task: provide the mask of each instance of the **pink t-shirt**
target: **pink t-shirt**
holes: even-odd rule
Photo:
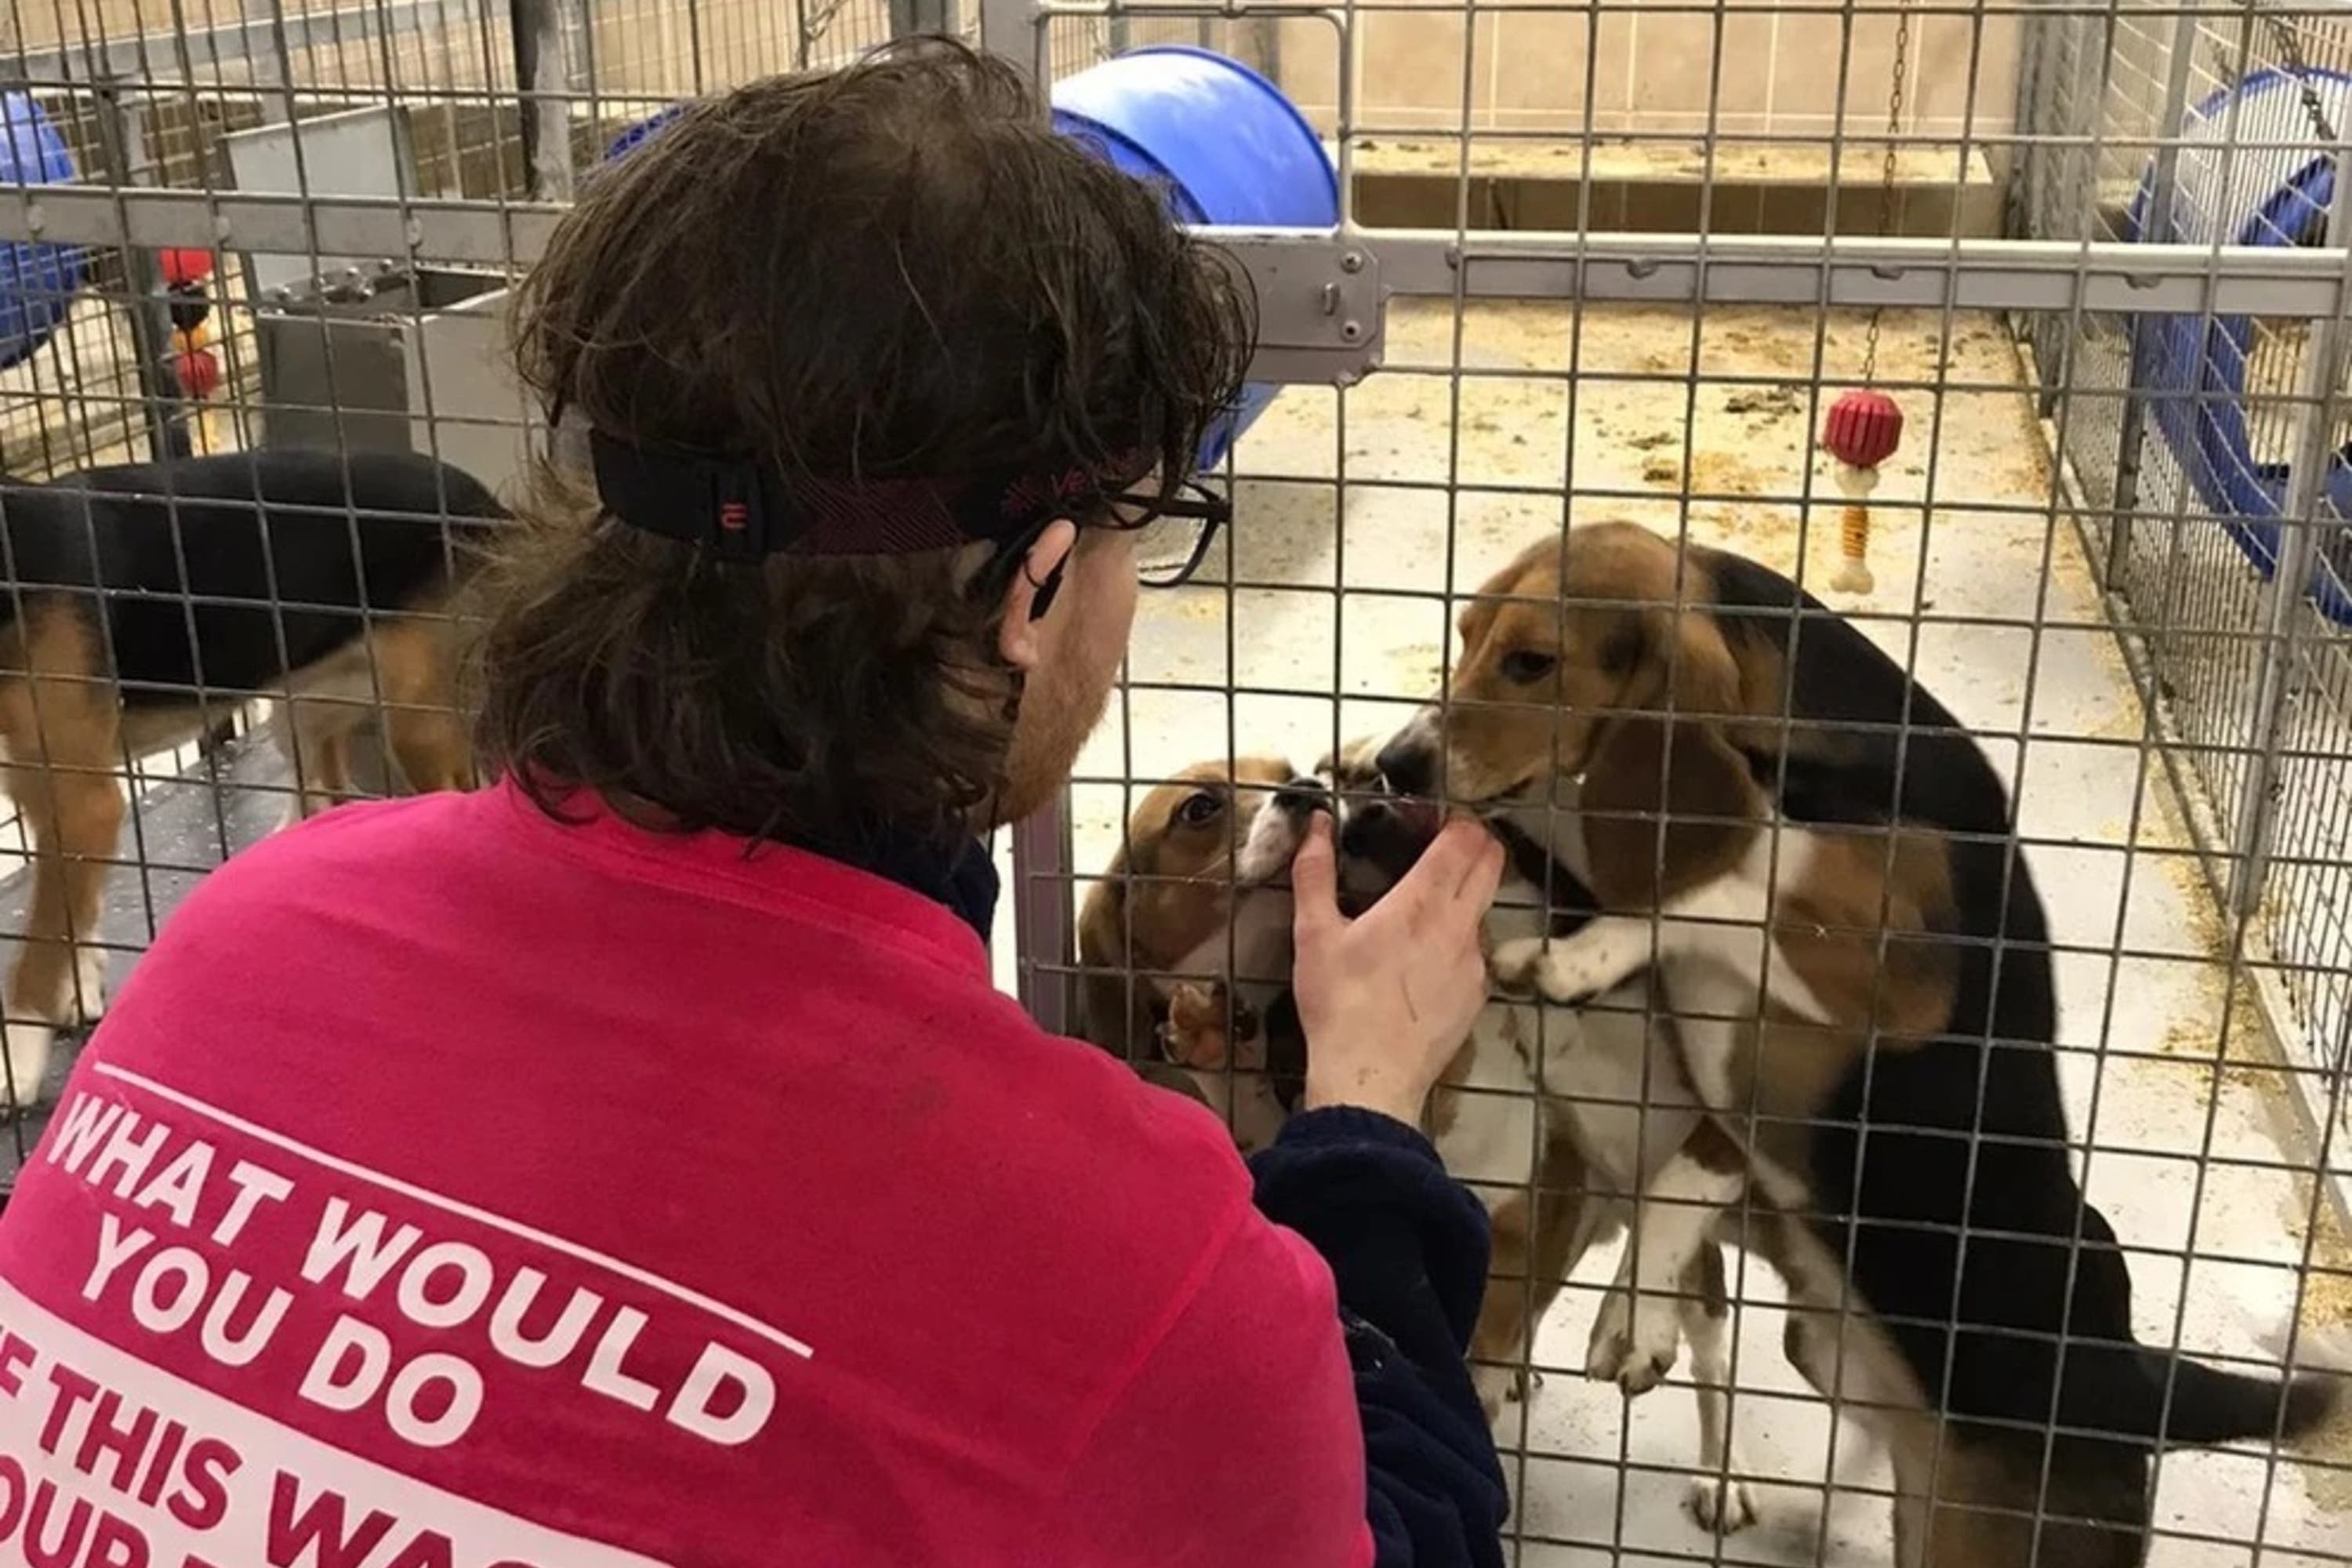
[[[559,826],[509,788],[344,809],[264,842],[208,879],[168,925],[82,1058],[0,1225],[0,1560],[100,1568],[862,1568],[972,1565],[1360,1568],[1370,1559],[1361,1438],[1328,1268],[1302,1242],[1254,1211],[1247,1175],[1213,1119],[1090,1048],[1045,1035],[990,985],[982,943],[953,914],[895,884],[807,855],[717,837],[654,836],[610,816]]]

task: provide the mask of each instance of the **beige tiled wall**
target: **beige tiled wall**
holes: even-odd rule
[[[1512,130],[1576,133],[1589,122],[1599,132],[1701,132],[1712,122],[1721,135],[1829,135],[1842,113],[1849,129],[1870,131],[1885,126],[1894,59],[1895,17],[1880,15],[1850,17],[1840,8],[1731,0],[1722,13],[1694,8],[1696,0],[1646,5],[1638,0],[1481,6],[1475,25],[1456,0],[1434,0],[1425,8],[1359,12],[1354,18],[1354,124],[1375,132]],[[1905,129],[1920,134],[2000,136],[2013,126],[2021,19],[2015,15],[1915,16],[1906,70]],[[1318,20],[1284,22],[1279,69],[1285,89],[1326,130],[1339,122],[1339,29]]]

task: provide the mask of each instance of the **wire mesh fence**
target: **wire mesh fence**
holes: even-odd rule
[[[2338,326],[2257,310],[2150,320],[2121,312],[2037,317],[2031,331],[2050,405],[2069,405],[2063,458],[2085,503],[2102,576],[2128,627],[2158,719],[2210,810],[2210,877],[2228,907],[2251,913],[2250,936],[2277,961],[2278,1028],[2303,1058],[2340,1075],[2347,1062],[2342,814],[2343,595],[2347,347]],[[2295,248],[2342,243],[2335,187],[2352,71],[2352,12],[2250,5],[2053,19],[2042,26],[2034,126],[2051,138],[2028,155],[2021,204],[2032,233],[2095,240]]]
[[[1785,574],[1953,711],[2000,786],[2048,917],[2055,1016],[2041,1039],[2063,1093],[2073,1172],[2122,1238],[2143,1342],[2262,1367],[2275,1360],[2247,1321],[2330,1328],[2352,1311],[2341,1190],[2352,994],[2352,657],[2345,634],[2348,300],[2340,152],[2352,109],[2352,29],[2340,5],[1963,3],[1212,5],[646,3],[163,6],[111,3],[9,16],[10,101],[37,108],[66,163],[11,110],[15,176],[0,203],[22,354],[0,374],[0,456],[11,493],[98,465],[216,452],[415,452],[509,498],[545,437],[500,362],[500,310],[568,193],[673,102],[775,72],[837,64],[894,33],[957,30],[1063,84],[1142,46],[1202,47],[1260,72],[1328,152],[1339,215],[1224,236],[1261,290],[1263,397],[1216,477],[1236,515],[1181,585],[1147,594],[1124,683],[1059,812],[1020,831],[1002,963],[1041,1018],[1090,1034],[1263,1136],[1279,975],[1247,973],[1234,941],[1175,942],[1094,910],[1202,814],[1204,868],[1170,880],[1214,885],[1276,785],[1456,705],[1477,670],[1461,619],[1516,559],[1611,521]],[[1581,1236],[1573,1270],[1539,1247],[1499,1267],[1494,1290],[1533,1320],[1518,1343],[1482,1343],[1515,1489],[1514,1561],[1547,1568],[1606,1562],[1883,1563],[1906,1450],[1890,1468],[1837,1426],[1873,1399],[1784,1355],[1788,1260],[1750,1230],[1729,1261],[1727,1334],[1690,1340],[1698,1400],[1632,1399],[1583,1373],[1622,1248]],[[273,829],[304,794],[410,787],[381,658],[308,698],[377,714],[324,751],[283,725],[283,683],[198,693],[210,738],[112,746],[126,819],[110,869],[95,921],[44,932],[26,874],[7,884],[11,929],[100,952],[116,980],[203,871]],[[2230,1450],[2165,1450],[2142,1504],[2158,1565],[2352,1563],[2352,1470],[2342,1445],[2286,1445],[2268,1429]],[[1651,1093],[1509,1071],[1460,1083],[1448,1151],[1498,1213],[1544,1187],[1538,1138],[1652,1110]],[[1842,392],[1867,384],[1906,416],[1861,512],[1817,437]],[[2067,1501],[2031,1490],[2011,1510],[2026,1527],[1936,1563],[2066,1562]],[[12,1026],[67,1026],[96,987],[75,967],[72,995],[9,998]],[[45,764],[11,753],[18,811]],[[1528,1027],[1575,1031],[1574,1009],[1540,1008]],[[1171,1020],[1202,1026],[1199,1061]]]

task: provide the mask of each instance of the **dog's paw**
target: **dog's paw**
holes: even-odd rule
[[[1552,944],[1538,972],[1537,982],[1546,999],[1562,1006],[1580,1006],[1622,983],[1651,963],[1654,955],[1652,933],[1644,922],[1604,919],[1591,923],[1574,935]]]
[[[1504,992],[1523,996],[1532,994],[1555,1006],[1575,1008],[1588,1004],[1619,980],[1622,963],[1606,943],[1580,936],[1550,944],[1541,938],[1520,938],[1498,944],[1489,963],[1491,975]]]
[[[1608,1292],[1597,1315],[1588,1349],[1586,1373],[1591,1379],[1616,1383],[1627,1396],[1637,1396],[1657,1386],[1671,1370],[1679,1353],[1681,1335],[1675,1302],[1653,1299],[1636,1300],[1630,1291],[1620,1289]]]
[[[1546,1001],[1563,1005],[1571,1005],[1573,1000],[1559,994],[1554,981],[1554,952],[1542,938],[1519,938],[1497,944],[1489,959],[1489,973],[1501,991],[1517,996],[1539,995]]]
[[[1472,1366],[1472,1378],[1489,1425],[1497,1421],[1506,1406],[1524,1402],[1542,1382],[1542,1375],[1526,1367],[1479,1363]]]
[[[1159,1030],[1160,1048],[1170,1060],[1197,1070],[1219,1070],[1238,1060],[1239,1047],[1256,1040],[1258,1023],[1252,1010],[1232,999],[1225,984],[1181,982],[1169,991],[1168,1015]]]
[[[1486,1364],[1472,1366],[1472,1380],[1485,1415],[1490,1426],[1499,1420],[1506,1405],[1518,1402],[1523,1396],[1523,1384],[1517,1369]]]
[[[55,1025],[12,1018],[0,1026],[0,1037],[5,1037],[5,1076],[0,1079],[0,1120],[26,1113],[37,1103],[58,1032]]]
[[[1710,1475],[1692,1479],[1685,1504],[1697,1525],[1716,1535],[1729,1535],[1755,1522],[1759,1516],[1754,1499],[1744,1482],[1735,1479],[1725,1480]]]
[[[1230,1058],[1231,1043],[1218,988],[1181,982],[1170,992],[1167,1016],[1158,1027],[1159,1045],[1165,1058],[1195,1070],[1221,1069]]]
[[[76,950],[75,992],[68,1004],[68,1016],[66,1021],[70,1026],[84,1027],[95,1025],[103,1016],[107,1005],[106,973],[108,954],[103,949],[83,946]]]
[[[1532,989],[1534,969],[1540,962],[1545,945],[1539,938],[1520,938],[1496,943],[1489,955],[1488,963],[1490,976],[1498,987],[1507,991],[1523,993]]]

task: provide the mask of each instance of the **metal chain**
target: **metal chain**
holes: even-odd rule
[[[2315,84],[2313,70],[2303,53],[2293,25],[2258,0],[2248,0],[2248,9],[2266,25],[2273,36],[2289,74],[2295,79],[2303,107],[2310,120],[2324,150],[2332,153],[2339,143],[2337,134],[2327,118],[2326,108]]]
[[[1898,156],[1897,141],[1906,100],[1909,40],[1912,14],[1909,0],[1902,0],[1896,20],[1892,76],[1882,170],[1880,226],[1882,235],[1891,237],[1895,231],[1895,209]],[[1874,379],[1881,325],[1881,308],[1873,308],[1867,321],[1862,374],[1864,384]]]

